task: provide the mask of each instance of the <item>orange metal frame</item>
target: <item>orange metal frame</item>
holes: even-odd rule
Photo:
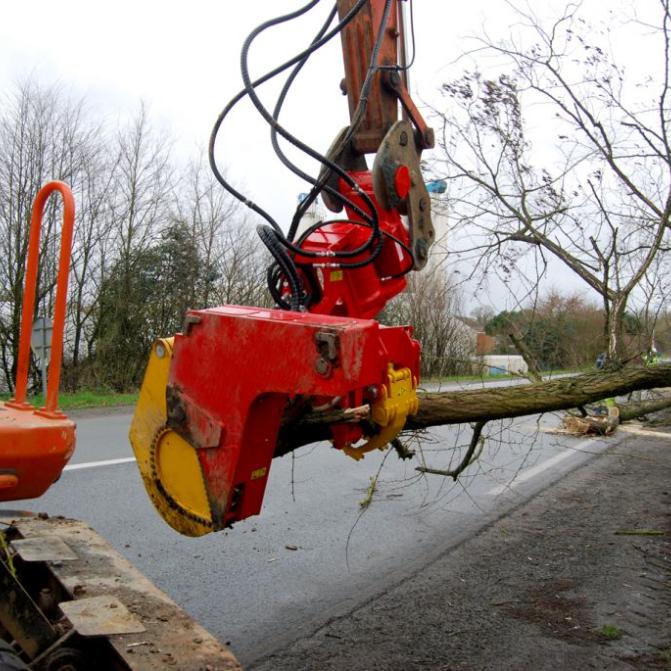
[[[31,218],[14,398],[4,404],[0,404],[0,501],[35,497],[41,495],[59,476],[74,448],[75,426],[57,407],[62,358],[68,282],[75,213],[74,197],[69,187],[61,181],[51,181],[41,188],[34,201]],[[47,384],[47,394],[44,407],[36,409],[26,400],[30,359],[31,337],[36,295],[42,218],[48,198],[56,191],[61,194],[63,201],[63,220],[51,343],[51,355]]]
[[[351,147],[359,154],[376,153],[389,129],[398,120],[398,102],[402,105],[405,114],[417,128],[419,144],[426,149],[434,146],[433,130],[429,128],[408,92],[407,73],[396,69],[397,65],[405,66],[405,41],[401,0],[395,0],[383,33],[378,59],[381,69],[374,76],[363,119],[354,134]],[[341,36],[345,75],[342,86],[347,95],[351,121],[359,104],[362,85],[366,78],[373,50],[384,13],[385,0],[370,0],[345,28]],[[353,8],[358,0],[337,0],[340,19],[344,18]]]
[[[33,407],[26,402],[32,329],[34,315],[42,219],[46,203],[51,194],[56,191],[61,193],[63,200],[63,222],[51,345],[51,355],[48,378],[46,403],[41,412],[61,417],[57,410],[58,392],[62,359],[63,338],[70,262],[74,223],[75,209],[74,197],[68,185],[59,181],[53,181],[46,184],[37,194],[32,210],[22,313],[15,391],[15,397],[6,405],[20,409]]]

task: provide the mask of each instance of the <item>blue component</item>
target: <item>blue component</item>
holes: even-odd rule
[[[445,193],[447,189],[447,185],[446,180],[433,180],[425,184],[428,192],[433,193],[441,194]]]

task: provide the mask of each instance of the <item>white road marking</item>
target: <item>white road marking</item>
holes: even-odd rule
[[[646,429],[633,425],[622,425],[618,427],[618,431],[643,436],[657,437],[671,439],[671,433],[650,430]]]
[[[135,457],[129,457],[125,458],[121,458],[97,461],[72,464],[65,466],[64,471],[68,471],[86,469],[115,465],[134,462],[136,461]]]
[[[496,486],[488,491],[487,495],[492,496],[496,496],[525,482],[535,477],[544,471],[553,467],[563,461],[580,453],[583,448],[594,444],[594,439],[589,439],[581,442],[576,445],[565,447],[563,451],[544,461],[517,474],[512,481]]]

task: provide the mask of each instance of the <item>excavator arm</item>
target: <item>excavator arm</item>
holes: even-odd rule
[[[409,326],[385,327],[374,319],[388,301],[406,288],[406,273],[424,267],[434,235],[430,212],[430,200],[420,172],[420,153],[433,145],[433,135],[408,95],[401,0],[340,0],[337,5],[345,71],[342,88],[349,98],[350,123],[333,142],[309,199],[320,195],[331,210],[345,214],[309,227],[297,238],[263,225],[259,233],[275,259],[269,271],[269,285],[278,309],[228,305],[187,312],[181,333],[155,341],[129,435],[146,489],[159,513],[176,531],[195,536],[219,530],[260,511],[280,427],[286,419],[307,410],[346,409],[350,421],[331,424],[332,445],[357,460],[370,450],[385,448],[400,432],[407,416],[417,411],[416,388],[419,376],[420,348]],[[367,168],[366,155],[375,154],[372,169]],[[280,126],[273,118],[273,132]]]

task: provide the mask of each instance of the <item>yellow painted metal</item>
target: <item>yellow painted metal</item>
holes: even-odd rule
[[[201,468],[196,450],[188,441],[167,426],[166,390],[172,353],[173,339],[157,339],[153,345],[130,430],[130,440],[145,487],[155,507],[168,524],[181,533],[190,536],[199,536],[211,532],[211,515]]]
[[[409,367],[396,370],[390,362],[388,366],[387,384],[382,386],[379,398],[371,406],[371,419],[380,429],[379,433],[369,438],[367,442],[361,446],[348,446],[343,448],[343,452],[357,460],[362,459],[366,453],[376,449],[384,449],[402,430],[408,415],[416,414],[419,403],[416,391],[416,382]]]
[[[192,445],[176,432],[170,429],[166,429],[157,436],[154,445],[154,464],[157,477],[163,487],[176,503],[194,515],[200,517],[210,519],[210,509],[205,490],[201,468],[196,451]]]

